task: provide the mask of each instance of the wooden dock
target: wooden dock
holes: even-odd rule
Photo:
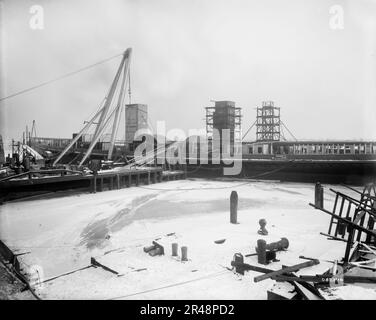
[[[62,190],[75,189],[80,188],[93,193],[100,192],[107,190],[113,190],[131,187],[132,186],[147,185],[171,180],[186,179],[186,171],[180,170],[164,170],[160,167],[134,167],[132,168],[119,168],[111,170],[102,170],[95,174],[65,169],[58,169],[31,171],[7,177],[0,180],[0,198],[4,201],[23,197],[45,192],[54,192]]]

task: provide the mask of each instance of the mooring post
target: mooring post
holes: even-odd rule
[[[151,184],[150,183],[150,170],[148,170],[147,175],[147,185]]]
[[[117,189],[120,189],[120,178],[119,174],[116,175],[117,185]]]
[[[128,185],[126,186],[131,187],[131,184],[132,176],[130,172],[128,175]]]
[[[186,246],[182,246],[181,248],[182,258],[181,256],[181,261],[188,261],[187,252],[188,248]]]
[[[96,193],[97,181],[97,174],[98,173],[94,172],[93,177],[93,193]]]
[[[257,249],[258,263],[266,265],[266,241],[262,239],[258,239],[260,240],[257,240]]]
[[[140,176],[140,175],[138,172],[136,175],[136,186],[139,186]]]
[[[316,182],[315,187],[315,197],[314,202],[316,207],[321,208],[325,207],[324,206],[324,197],[323,192],[324,190],[320,183],[321,182]]]
[[[172,243],[172,256],[178,256],[178,244],[176,243]]]
[[[238,195],[236,191],[232,191],[231,193],[230,200],[230,222],[234,224],[238,223],[237,222],[237,217],[238,199]]]

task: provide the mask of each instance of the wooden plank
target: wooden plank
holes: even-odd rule
[[[103,268],[105,270],[115,274],[117,275],[120,274],[116,271],[98,262],[95,258],[91,257],[91,263],[93,266],[97,266]]]
[[[328,237],[328,240],[335,240],[340,241],[347,242],[347,240],[342,238],[336,237],[332,235],[321,232],[319,233],[322,235]]]
[[[244,271],[249,270],[264,273],[269,273],[274,272],[274,270],[261,267],[250,265],[249,264],[232,261],[231,262],[231,266],[240,268],[244,270]]]
[[[276,276],[281,275],[285,273],[294,272],[304,268],[309,267],[316,265],[320,263],[319,260],[315,259],[316,260],[312,260],[302,263],[292,266],[288,267],[262,275],[258,276],[254,278],[254,282],[259,282]]]

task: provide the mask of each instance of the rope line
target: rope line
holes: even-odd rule
[[[62,79],[72,76],[76,74],[94,67],[107,62],[116,58],[124,54],[122,53],[121,53],[100,61],[96,63],[90,65],[79,69],[75,71],[71,72],[68,73],[55,78],[48,81],[43,82],[39,84],[20,91],[14,93],[10,95],[3,97],[0,98],[0,101],[5,101],[3,100],[9,99],[36,89],[44,86]]]

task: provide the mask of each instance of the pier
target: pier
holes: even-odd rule
[[[131,168],[119,168],[108,170],[102,170],[95,173],[87,173],[66,169],[39,170],[26,172],[8,177],[0,180],[0,197],[3,201],[32,195],[37,193],[50,192],[72,189],[81,189],[92,193],[127,188],[134,186],[146,185],[158,183],[165,181],[184,179],[186,178],[186,170],[165,170],[161,167],[133,167]]]

